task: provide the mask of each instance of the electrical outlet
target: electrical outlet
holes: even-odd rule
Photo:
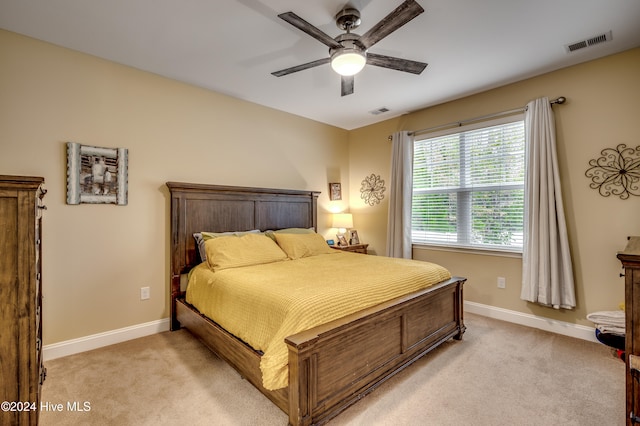
[[[141,287],[140,290],[140,300],[145,300],[150,299],[150,287]]]
[[[503,277],[498,277],[497,280],[497,287],[502,289],[506,288],[506,279]]]

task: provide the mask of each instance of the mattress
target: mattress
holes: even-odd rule
[[[263,353],[260,365],[264,387],[270,391],[288,386],[288,351],[285,341],[285,337],[409,293],[423,289],[451,278],[451,274],[442,266],[427,262],[335,251],[331,254],[323,254],[291,260],[231,268],[213,271],[205,261],[190,272],[185,300],[200,312],[255,349]]]

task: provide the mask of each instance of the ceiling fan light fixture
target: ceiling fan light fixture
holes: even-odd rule
[[[331,57],[331,66],[335,72],[343,76],[351,76],[360,72],[364,67],[366,63],[366,57],[363,51],[353,48],[347,48],[336,51]]]

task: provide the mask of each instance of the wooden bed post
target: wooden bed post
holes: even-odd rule
[[[463,285],[465,281],[463,281],[458,284],[456,291],[456,295],[455,300],[456,301],[457,321],[459,328],[459,333],[452,337],[456,340],[462,340],[466,327],[464,324],[464,310]]]
[[[172,249],[170,255],[170,315],[171,320],[170,325],[170,330],[174,331],[180,329],[180,324],[177,319],[176,310],[176,300],[181,294],[180,280],[181,272],[181,267],[180,256],[184,249],[183,244],[180,238],[181,225],[179,218],[184,216],[180,214],[181,195],[172,193],[170,206],[171,210],[170,238]],[[173,185],[166,183],[171,191]]]
[[[171,291],[170,310],[170,315],[171,320],[170,325],[170,330],[173,331],[179,330],[181,326],[177,319],[176,306],[176,299],[181,295],[179,290],[180,286],[180,275],[173,275],[173,271],[170,280]],[[177,292],[173,289],[178,288]]]
[[[297,348],[290,345],[289,348],[289,408],[288,412],[290,425],[307,425],[311,423],[311,416],[310,407],[314,405],[310,398],[309,391],[313,388],[311,375],[312,369],[310,365],[311,358],[300,353]]]

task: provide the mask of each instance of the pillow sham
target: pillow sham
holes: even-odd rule
[[[217,233],[211,232],[201,232],[193,234],[201,261],[206,261],[205,241],[212,238],[216,238],[222,236],[239,236],[244,235],[248,233],[260,233],[260,230],[256,229],[257,230],[243,231],[234,231]]]
[[[215,272],[225,269],[269,263],[285,260],[287,259],[287,255],[274,241],[262,234],[250,233],[240,236],[221,236],[216,238],[212,238],[205,241],[206,258],[211,269]]]
[[[266,235],[275,241],[275,234],[284,234],[282,233],[291,234],[312,234],[316,233],[314,228],[283,228],[285,229],[273,230],[269,230],[265,231],[265,235]]]
[[[332,254],[338,252],[329,246],[321,235],[316,233],[299,234],[275,233],[274,236],[278,245],[287,254],[288,258],[293,260],[305,257],[313,256],[321,254]]]

